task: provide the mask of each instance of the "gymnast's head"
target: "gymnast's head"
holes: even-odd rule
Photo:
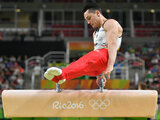
[[[93,3],[89,3],[91,4],[87,4],[83,9],[84,18],[85,18],[88,24],[89,24],[94,28],[100,28],[102,24],[102,19],[104,18],[102,14],[101,8],[99,8],[97,4]]]

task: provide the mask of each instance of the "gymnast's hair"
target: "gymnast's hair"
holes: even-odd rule
[[[95,3],[90,3],[86,5],[85,5],[83,9],[83,13],[85,13],[88,9],[89,11],[90,12],[95,13],[97,9],[102,15],[102,11],[100,7]]]

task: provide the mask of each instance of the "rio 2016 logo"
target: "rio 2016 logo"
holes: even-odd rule
[[[84,105],[85,106],[82,102],[81,100],[79,103],[74,103],[70,101],[68,101],[65,103],[63,103],[59,101],[54,101],[53,104],[53,109],[58,109],[56,110],[61,109],[59,110],[64,109],[84,109]],[[110,104],[110,100],[106,99],[103,100],[99,99],[90,99],[88,102],[89,106],[94,110],[101,110],[99,109],[103,110],[107,108]]]
[[[82,102],[78,103],[73,103],[70,101],[68,101],[65,103],[64,104],[58,101],[54,101],[56,102],[53,102],[53,109],[83,109],[84,108],[84,104]]]

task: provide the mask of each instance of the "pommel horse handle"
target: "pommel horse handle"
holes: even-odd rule
[[[102,78],[100,81],[99,88],[99,90],[102,94],[104,90],[103,80]],[[56,83],[56,92],[58,93],[62,91],[60,88],[60,84]]]
[[[100,87],[99,91],[102,92],[104,91],[103,79],[100,80],[99,89]]]
[[[60,88],[60,84],[56,83],[56,92],[58,93],[62,91]]]

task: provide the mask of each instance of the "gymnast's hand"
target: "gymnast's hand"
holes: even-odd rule
[[[96,82],[99,87],[100,85],[100,80],[103,79],[103,88],[105,86],[106,80],[105,76],[104,75],[102,79],[101,76],[97,76],[97,78]]]
[[[105,70],[101,76],[101,78],[104,78],[105,75],[107,75],[107,80],[111,79],[110,78],[111,71],[113,70],[113,66],[108,66],[106,70]]]

